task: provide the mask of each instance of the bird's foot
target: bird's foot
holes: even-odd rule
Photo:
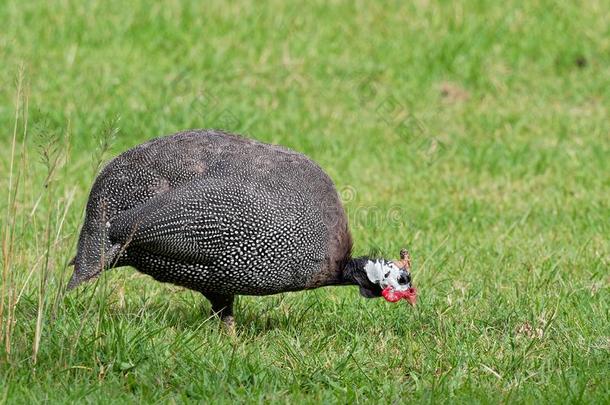
[[[203,295],[211,302],[212,306],[211,310],[212,314],[216,314],[220,319],[225,329],[233,335],[235,334],[235,323],[233,315],[233,308],[234,296],[221,295],[209,293]]]
[[[235,334],[235,321],[233,316],[231,315],[227,315],[222,317],[222,323],[225,330],[231,334]]]

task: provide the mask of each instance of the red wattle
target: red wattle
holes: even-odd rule
[[[403,298],[402,297],[399,292],[393,289],[393,288],[389,286],[382,290],[382,295],[386,301],[391,302],[396,302]]]
[[[417,297],[417,292],[415,288],[410,288],[404,291],[398,291],[389,286],[382,290],[382,295],[386,301],[391,302],[397,302],[402,299],[407,300],[411,305],[415,305]]]

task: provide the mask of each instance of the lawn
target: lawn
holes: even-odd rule
[[[0,168],[2,251],[0,326],[0,403],[64,402],[115,403],[215,402],[444,403],[610,403],[610,6],[607,1],[571,2],[567,1],[377,2],[210,2],[28,1],[0,1]],[[420,293],[417,307],[361,298],[356,287],[339,287],[265,297],[240,297],[237,302],[235,335],[223,330],[200,294],[161,283],[128,268],[109,271],[94,283],[63,294],[89,189],[100,165],[122,151],[154,137],[190,128],[220,128],[301,151],[317,161],[334,179],[349,215],[357,256],[374,251],[393,258],[407,245],[413,257],[413,276]]]

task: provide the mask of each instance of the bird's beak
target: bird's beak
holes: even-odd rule
[[[417,290],[413,287],[412,287],[407,290],[405,295],[403,295],[403,297],[410,305],[415,306],[417,298]]]

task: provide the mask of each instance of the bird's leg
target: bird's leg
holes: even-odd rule
[[[225,295],[205,293],[205,297],[209,300],[212,306],[212,312],[220,317],[220,318],[224,324],[228,329],[233,330],[234,326],[233,308],[234,296],[232,295]]]

